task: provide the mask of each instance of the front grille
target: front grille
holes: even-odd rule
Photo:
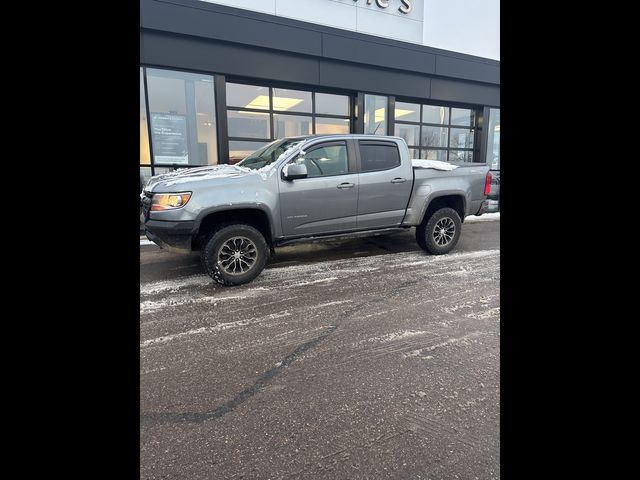
[[[142,204],[143,214],[146,222],[147,219],[148,220],[151,207],[152,200],[153,194],[145,191],[144,193],[144,197],[142,200]]]

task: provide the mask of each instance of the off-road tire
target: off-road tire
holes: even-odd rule
[[[459,215],[454,209],[446,207],[435,211],[416,228],[416,241],[422,249],[434,255],[446,254],[456,246],[460,236],[462,223]],[[437,226],[439,232],[443,225],[449,222],[445,219],[449,219],[453,225],[454,230],[450,240],[446,244],[440,245],[436,239],[437,233],[433,236]]]
[[[204,268],[208,275],[221,285],[229,286],[245,284],[256,278],[261,272],[267,264],[270,254],[270,249],[264,237],[258,230],[251,226],[246,224],[227,224],[220,226],[211,233],[209,235],[204,242],[204,246],[201,251],[201,260]],[[257,255],[253,264],[245,273],[229,274],[219,260],[219,255],[221,250],[227,242],[236,237],[245,238],[251,241],[255,247]]]

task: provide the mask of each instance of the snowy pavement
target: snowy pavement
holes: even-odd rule
[[[140,325],[141,478],[434,478],[499,478],[499,404],[500,256],[499,222],[464,223],[462,240],[452,254],[430,257],[416,247],[411,233],[279,249],[267,269],[253,283],[229,289],[214,285],[199,267],[197,255],[179,256],[155,249],[141,250]]]

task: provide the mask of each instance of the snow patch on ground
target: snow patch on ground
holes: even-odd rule
[[[398,264],[397,267],[404,267],[424,265],[428,264],[470,259],[486,257],[499,255],[501,251],[496,249],[494,250],[484,250],[480,251],[466,252],[435,256],[425,257],[425,255],[416,255],[416,260]],[[406,253],[402,255],[409,257]]]
[[[387,334],[381,337],[377,337],[377,341],[384,342],[389,342],[403,339],[420,335],[428,334],[431,332],[424,331],[420,331],[409,330],[405,331],[400,331]],[[371,341],[375,339],[375,337],[369,340]]]
[[[338,279],[338,277],[327,277],[329,278],[315,280],[311,281],[302,282],[294,284],[290,286],[303,286],[315,284],[319,283],[330,282],[334,281]]]
[[[487,221],[500,221],[500,211],[495,213],[486,213],[480,216],[474,216],[476,215],[466,217],[464,223],[473,223]]]
[[[491,309],[490,309],[483,312],[467,314],[466,317],[471,318],[482,320],[494,317],[499,317],[500,315],[500,307],[496,307]]]
[[[329,306],[342,304],[346,303],[350,303],[353,301],[351,300],[346,300],[342,301],[335,301],[327,303],[316,305],[312,308],[320,308]]]
[[[175,292],[182,288],[197,286],[204,286],[213,284],[213,280],[208,275],[193,275],[185,278],[153,282],[146,284],[140,284],[140,293],[143,295],[149,295],[167,292]]]
[[[232,322],[224,323],[208,327],[201,327],[199,328],[146,340],[141,343],[140,346],[142,348],[165,343],[187,337],[208,333],[216,333],[235,328],[247,326],[254,324],[260,323],[266,320],[285,317],[291,315],[291,313],[287,311],[283,311],[265,316]]]
[[[483,332],[475,332],[461,337],[451,338],[443,342],[427,347],[411,351],[405,354],[403,354],[403,358],[407,358],[416,357],[423,359],[430,359],[434,357],[428,356],[423,356],[423,353],[427,352],[431,352],[437,349],[445,347],[452,345],[470,345],[470,339],[480,336],[486,333]]]

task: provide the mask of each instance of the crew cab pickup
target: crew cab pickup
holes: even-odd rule
[[[491,180],[489,165],[482,163],[451,163],[411,159],[407,145],[400,137],[346,134],[340,135],[306,136],[276,140],[250,155],[236,165],[216,165],[179,170],[150,178],[141,194],[143,208],[142,217],[147,238],[162,248],[187,253],[199,249],[205,271],[216,281],[224,285],[236,285],[249,282],[259,275],[277,246],[298,242],[328,238],[377,235],[416,227],[416,240],[420,247],[431,254],[444,254],[455,248],[461,233],[461,225],[467,215],[480,215],[485,211]]]

